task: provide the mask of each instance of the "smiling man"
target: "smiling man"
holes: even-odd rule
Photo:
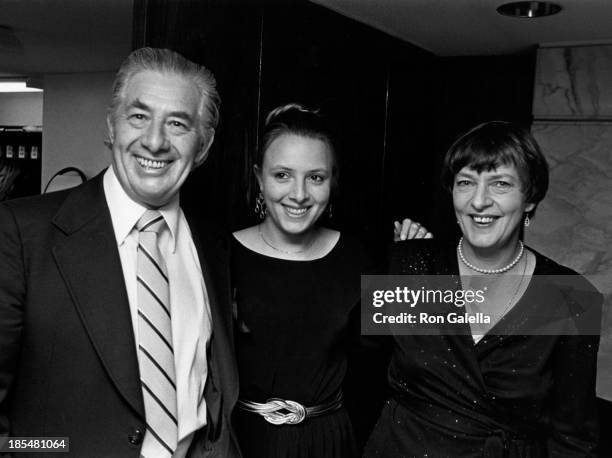
[[[113,164],[103,173],[78,188],[44,196],[6,203],[0,206],[0,436],[23,437],[68,437],[70,455],[128,457],[239,456],[229,421],[237,394],[237,380],[231,336],[227,254],[223,237],[184,214],[179,205],[179,190],[191,171],[206,160],[218,120],[219,98],[211,72],[169,50],[145,48],[134,51],[118,70],[107,120],[109,146]]]

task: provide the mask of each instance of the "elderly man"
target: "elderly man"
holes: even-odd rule
[[[68,437],[72,456],[127,457],[240,456],[229,421],[237,396],[237,379],[230,328],[231,316],[227,255],[223,238],[184,214],[179,205],[179,190],[190,172],[206,160],[218,119],[219,100],[213,76],[205,69],[168,50],[145,48],[134,51],[122,65],[115,80],[108,116],[108,145],[112,152],[112,165],[106,171],[78,188],[29,199],[4,203],[0,207],[0,436]]]

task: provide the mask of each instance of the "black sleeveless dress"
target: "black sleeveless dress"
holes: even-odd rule
[[[348,328],[353,314],[358,315],[360,292],[360,276],[364,261],[363,251],[357,242],[342,235],[333,249],[325,257],[310,261],[295,261],[273,258],[251,251],[233,238],[232,275],[236,293],[236,347],[240,378],[240,399],[263,403],[274,397],[298,402],[307,407],[332,401],[341,389],[347,367]],[[259,415],[237,408],[234,418],[239,441],[245,458],[339,458],[355,456],[355,443],[350,419],[344,408],[319,417],[308,418],[297,425],[272,425]]]

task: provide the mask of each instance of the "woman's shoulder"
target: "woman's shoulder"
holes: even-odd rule
[[[334,249],[339,242],[341,238],[341,233],[338,231],[330,228],[320,227],[318,239],[321,246],[322,251],[328,253]]]
[[[584,275],[569,267],[561,264],[546,256],[530,247],[526,247],[536,256],[536,269],[534,274],[542,276],[549,276],[554,277],[558,276],[565,279],[562,282],[584,290],[596,290],[592,284]]]
[[[246,246],[251,245],[258,235],[258,226],[257,225],[249,227],[233,232],[232,234],[232,238],[237,241]]]
[[[568,267],[557,262],[529,246],[524,246],[535,255],[536,259],[537,272],[536,273],[544,275],[573,275],[577,276],[581,275],[576,271]]]
[[[254,244],[253,227],[249,227],[244,229],[233,232],[230,237],[231,255],[232,265],[242,267],[252,265],[250,264],[256,260],[256,252],[251,248]]]
[[[337,234],[338,239],[337,248],[349,251],[353,251],[359,253],[365,253],[366,249],[365,245],[362,242],[356,235],[349,233],[345,231],[340,232],[336,231],[332,231]],[[325,229],[331,231],[331,229]]]
[[[603,303],[603,296],[597,289],[586,277],[575,270],[559,263],[529,247],[536,257],[536,269],[534,273],[540,282],[550,285],[561,294],[569,308],[570,314],[583,333],[590,334],[598,334],[600,327],[601,308]]]

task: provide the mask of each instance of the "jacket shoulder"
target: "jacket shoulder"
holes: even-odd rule
[[[102,179],[104,172],[100,174],[88,181],[75,187],[45,194],[6,201],[0,204],[0,211],[8,211],[14,215],[19,221],[23,221],[35,223],[52,219],[66,202],[74,202],[74,209],[86,211],[92,210],[89,208],[82,208],[89,206],[92,202],[96,202],[104,198],[104,193],[102,185]]]
[[[70,191],[64,190],[48,194],[30,197],[21,198],[0,203],[0,226],[7,230],[11,230],[16,227],[21,232],[32,234],[36,233],[49,227],[55,216],[70,194]]]

